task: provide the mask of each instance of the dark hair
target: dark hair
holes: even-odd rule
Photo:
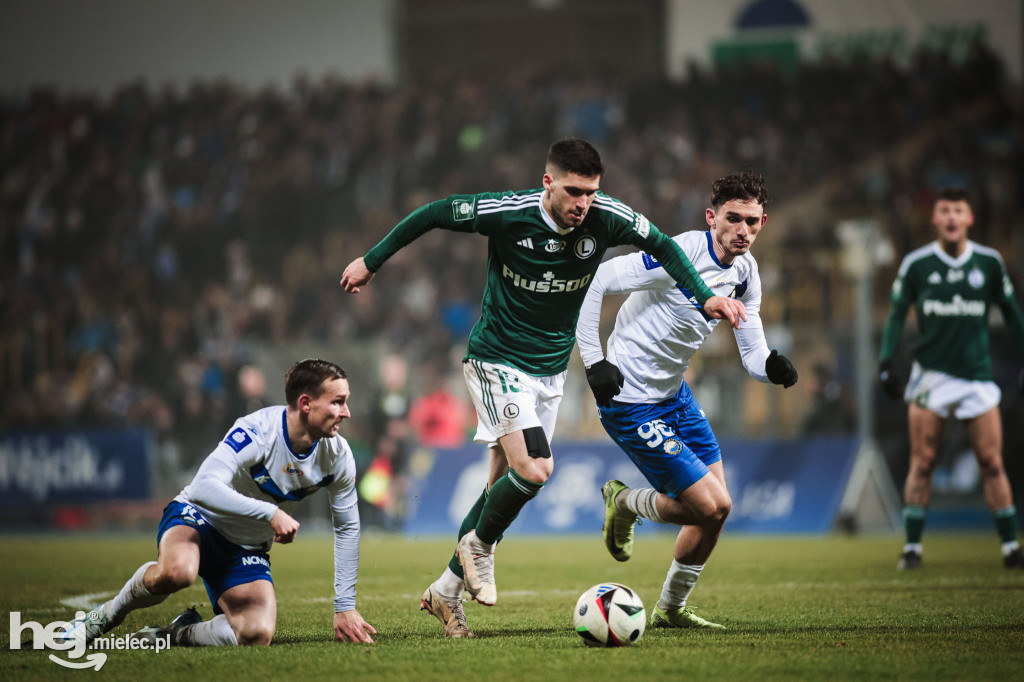
[[[933,205],[941,200],[956,202],[962,201],[967,203],[970,208],[971,202],[970,195],[966,189],[950,187],[942,189],[938,192],[933,203]]]
[[[328,379],[346,379],[347,375],[345,371],[334,363],[318,359],[306,359],[296,363],[285,373],[285,394],[287,404],[291,407],[296,407],[299,397],[305,393],[317,398],[322,392],[322,383]]]
[[[768,195],[764,185],[764,177],[759,173],[750,170],[727,175],[715,181],[712,186],[711,205],[716,209],[728,201],[737,200],[744,201],[755,200],[762,206],[766,206],[768,202]]]
[[[573,173],[585,177],[595,177],[604,174],[604,169],[599,154],[595,148],[585,140],[577,138],[569,138],[556,141],[550,146],[547,157],[547,164],[567,173]]]

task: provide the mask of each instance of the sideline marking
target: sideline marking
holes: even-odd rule
[[[117,591],[102,592],[90,593],[68,597],[60,600],[61,604],[68,607],[89,612],[99,603],[117,594]]]

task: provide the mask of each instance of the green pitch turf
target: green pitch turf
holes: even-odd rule
[[[648,630],[636,646],[623,649],[586,649],[571,627],[572,610],[579,593],[601,581],[621,581],[637,590],[650,611],[658,597],[671,550],[673,535],[640,536],[631,562],[619,564],[606,555],[600,536],[553,539],[509,538],[497,551],[498,604],[491,609],[471,602],[464,605],[476,640],[445,640],[438,622],[418,609],[420,595],[446,564],[453,541],[373,535],[363,538],[358,600],[360,612],[378,629],[374,645],[339,644],[332,638],[332,545],[329,537],[304,536],[271,552],[279,605],[277,636],[271,648],[174,649],[158,654],[148,651],[111,651],[102,670],[67,670],[50,661],[46,650],[10,650],[9,626],[0,629],[0,680],[100,679],[117,680],[290,680],[318,679],[447,681],[490,680],[796,680],[847,679],[1000,680],[1024,677],[1024,571],[1003,569],[994,535],[927,536],[923,569],[907,573],[895,571],[900,538],[724,536],[690,601],[700,615],[729,627],[725,632]],[[0,537],[0,612],[20,611],[22,619],[44,623],[71,618],[75,609],[60,603],[83,594],[113,592],[155,551],[151,537]],[[212,613],[200,583],[151,609],[133,613],[113,634],[126,634],[144,625],[167,622],[193,602],[207,619]]]

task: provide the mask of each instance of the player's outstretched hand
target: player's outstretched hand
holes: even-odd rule
[[[586,368],[586,374],[588,382],[596,399],[597,404],[604,407],[609,407],[611,399],[619,393],[624,382],[624,378],[617,366],[605,359],[603,359]]]
[[[777,350],[772,350],[766,360],[765,369],[766,375],[773,384],[781,384],[784,388],[788,388],[794,385],[798,380],[798,373],[791,361],[783,355],[779,354]]]
[[[903,397],[903,388],[901,379],[895,370],[894,364],[892,360],[886,360],[880,364],[880,369],[879,378],[884,392],[893,399],[900,399]]]
[[[346,292],[351,293],[359,293],[359,287],[368,284],[374,275],[365,265],[363,257],[359,257],[351,262],[344,271],[340,283]]]
[[[333,626],[336,637],[339,641],[345,642],[350,640],[354,642],[375,643],[368,633],[377,634],[375,628],[364,620],[356,609],[339,612],[334,614]]]
[[[300,524],[295,519],[279,508],[278,508],[271,520],[270,524],[275,534],[274,541],[279,543],[286,544],[292,542],[296,537]]]
[[[730,325],[734,328],[739,328],[739,322],[747,320],[744,304],[736,299],[719,296],[713,296],[706,301],[704,305],[704,311],[710,316],[717,319],[724,319],[729,321]]]

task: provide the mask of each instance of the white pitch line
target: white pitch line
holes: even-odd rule
[[[536,597],[540,596],[549,597],[569,596],[576,595],[576,591],[568,590],[552,590],[543,591],[527,590],[512,590],[500,592],[502,595],[516,597]],[[358,600],[363,601],[391,600],[397,598],[401,600],[411,600],[420,598],[421,594],[407,594],[382,596],[361,594]],[[333,602],[333,597],[318,596],[314,597],[291,599],[278,599],[279,603],[283,601],[287,603],[324,603]]]
[[[78,595],[61,599],[60,603],[65,606],[79,610],[89,611],[99,603],[117,594],[116,590],[115,591],[101,592]]]

